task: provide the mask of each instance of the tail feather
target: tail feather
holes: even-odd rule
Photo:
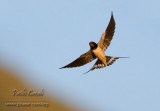
[[[94,70],[95,69],[99,69],[105,67],[106,67],[106,65],[99,59],[98,58],[95,64],[94,64],[90,70],[84,73],[85,74],[89,72]],[[118,59],[121,58],[130,58],[128,57],[118,57],[106,56],[106,58],[107,66],[111,65]]]

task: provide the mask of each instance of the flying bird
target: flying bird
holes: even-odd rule
[[[83,54],[75,60],[67,65],[60,68],[60,69],[64,68],[68,68],[79,67],[84,65],[92,61],[97,58],[97,60],[90,70],[85,73],[87,73],[95,69],[98,69],[103,68],[107,66],[112,65],[116,59],[123,58],[128,58],[126,57],[118,57],[106,56],[105,53],[104,53],[109,46],[113,37],[115,30],[115,21],[113,15],[113,13],[111,13],[111,16],[110,21],[106,29],[102,35],[99,42],[97,43],[93,42],[93,41],[89,43],[90,47],[90,50],[87,52]]]

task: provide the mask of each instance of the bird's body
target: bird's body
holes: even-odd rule
[[[105,66],[107,66],[106,57],[104,51],[98,46],[96,49],[92,50],[91,50],[94,55],[100,60],[104,63]]]
[[[90,50],[87,52],[83,54],[78,58],[69,64],[65,66],[60,68],[60,69],[65,68],[69,68],[82,66],[92,61],[97,58],[97,60],[96,62],[93,66],[88,72],[92,70],[105,67],[111,65],[115,60],[121,58],[125,58],[123,57],[119,57],[105,56],[105,52],[106,50],[109,46],[113,37],[115,30],[115,21],[113,15],[113,13],[112,13],[110,21],[106,29],[102,35],[100,41],[96,44],[95,42],[91,42],[89,43],[90,47]]]

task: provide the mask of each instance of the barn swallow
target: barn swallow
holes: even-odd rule
[[[125,57],[118,57],[106,56],[105,53],[104,53],[109,46],[113,37],[115,30],[115,21],[113,15],[113,13],[111,13],[111,16],[110,21],[106,29],[102,35],[100,41],[96,44],[95,42],[91,42],[89,43],[90,49],[89,51],[83,54],[78,58],[69,64],[60,68],[60,69],[65,68],[69,68],[82,66],[92,61],[97,58],[97,60],[90,70],[85,73],[87,73],[92,70],[102,68],[113,64],[116,59],[123,58],[127,58]]]

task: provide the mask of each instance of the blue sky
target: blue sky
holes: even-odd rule
[[[159,32],[160,21],[159,6],[160,2],[157,0],[148,1],[150,0],[120,0],[81,0],[77,1],[69,0],[19,0],[4,0],[0,2],[0,45],[1,61],[22,72],[19,76],[29,83],[41,88],[42,87],[51,94],[55,93],[67,101],[92,110],[113,111],[159,111],[160,95],[160,75],[159,66],[160,30]],[[84,53],[89,50],[89,42],[92,41],[98,42],[110,19],[111,11],[113,12],[116,23],[116,28],[114,36],[110,46],[106,52],[106,55],[117,56],[126,56],[132,58],[126,59],[119,59],[111,66],[99,70],[95,70],[85,75],[82,74],[91,68],[95,61],[79,68],[67,69],[60,70],[59,68],[69,63]]]

